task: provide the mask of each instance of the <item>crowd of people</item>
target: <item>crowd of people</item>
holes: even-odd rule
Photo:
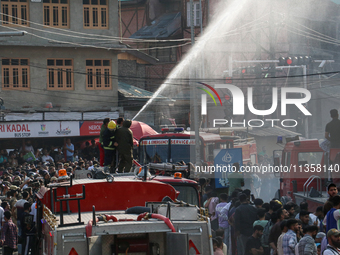
[[[50,146],[45,148],[35,149],[30,140],[26,140],[20,148],[13,150],[9,152],[4,149],[0,150],[0,192],[1,196],[0,217],[0,224],[1,236],[0,243],[4,248],[4,254],[12,254],[17,249],[21,255],[32,254],[36,254],[35,248],[36,236],[36,194],[42,186],[47,186],[51,183],[56,183],[60,178],[61,173],[68,175],[75,173],[76,170],[92,170],[97,166],[108,166],[112,173],[116,167],[120,172],[129,171],[132,165],[132,157],[133,141],[132,132],[129,128],[132,122],[119,117],[117,126],[115,121],[108,119],[104,120],[100,137],[100,142],[96,144],[95,140],[91,140],[91,144],[87,141],[82,149],[77,148],[72,144],[71,139],[66,139],[66,143],[62,147]],[[116,163],[116,153],[120,160]],[[106,150],[109,146],[114,149]]]
[[[274,199],[265,204],[261,198],[251,198],[251,191],[248,189],[242,190],[240,186],[230,191],[230,195],[223,193],[218,196],[208,185],[205,189],[207,191],[203,197],[205,207],[209,210],[209,214],[211,218],[211,225],[215,235],[213,242],[214,248],[214,255],[224,255],[228,254],[237,255],[324,255],[333,255],[340,254],[340,233],[339,229],[340,211],[340,198],[337,187],[334,183],[328,184],[328,192],[329,198],[326,203],[322,206],[317,207],[315,211],[311,212],[307,202],[301,202],[299,206],[290,200],[284,204],[281,200]]]

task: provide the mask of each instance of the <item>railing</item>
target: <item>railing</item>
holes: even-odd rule
[[[317,181],[317,190],[321,195],[322,193],[322,180],[320,176],[315,175],[311,175],[304,184],[303,186],[303,190],[304,196],[307,196],[308,198],[308,190],[311,183],[316,179]]]

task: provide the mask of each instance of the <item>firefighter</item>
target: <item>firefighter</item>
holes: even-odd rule
[[[104,166],[108,166],[110,168],[110,172],[114,172],[114,170],[116,163],[116,146],[118,145],[115,140],[115,137],[116,125],[115,121],[111,120],[108,124],[106,129],[103,135],[103,145],[105,153]]]
[[[116,134],[118,144],[119,160],[118,172],[124,172],[124,168],[126,172],[130,172],[132,166],[133,156],[132,157],[133,149],[133,136],[132,132],[130,128],[132,123],[131,120],[125,120],[123,123],[122,127],[117,129]]]
[[[100,161],[100,166],[104,166],[105,152],[103,146],[103,135],[106,130],[107,130],[107,126],[110,121],[110,118],[105,118],[101,127],[99,141],[99,146],[100,156],[99,163]]]

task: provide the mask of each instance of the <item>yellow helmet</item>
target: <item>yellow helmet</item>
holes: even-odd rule
[[[107,128],[108,126],[108,129],[112,130],[116,129],[116,125],[115,121],[111,120],[108,124]]]

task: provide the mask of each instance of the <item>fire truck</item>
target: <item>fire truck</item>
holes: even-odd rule
[[[312,211],[317,207],[324,204],[328,198],[327,189],[327,185],[332,182],[338,183],[337,176],[339,176],[340,156],[340,149],[332,149],[328,152],[325,152],[320,148],[318,139],[310,139],[308,140],[296,140],[286,143],[282,151],[274,151],[274,167],[278,167],[275,172],[276,176],[280,177],[280,194],[283,198],[292,199],[298,204],[303,201],[307,201],[309,205],[309,210]]]
[[[213,254],[210,223],[207,213],[196,206],[176,201],[179,193],[170,185],[154,180],[145,180],[127,178],[121,176],[103,180],[88,179],[66,180],[51,185],[47,188],[42,187],[37,194],[38,199],[37,206],[37,232],[39,247],[39,254],[57,255],[94,254],[146,254],[150,255],[161,254]]]
[[[183,162],[187,163],[191,161],[191,156],[192,149],[195,145],[194,132],[184,131],[183,128],[163,128],[161,134],[143,136],[139,142],[139,163],[143,165],[151,163],[173,163]],[[212,133],[200,132],[199,136],[200,142],[200,157],[202,162],[212,165],[214,161],[214,149],[224,149],[233,147],[233,140],[222,139],[219,134]]]

